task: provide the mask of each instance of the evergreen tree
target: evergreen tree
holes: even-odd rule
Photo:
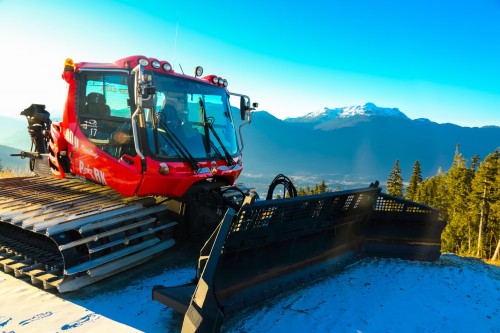
[[[473,177],[473,171],[467,167],[465,159],[459,151],[457,147],[452,165],[449,171],[444,174],[443,202],[444,216],[447,222],[447,226],[442,235],[443,245],[443,250],[452,252],[463,255],[470,255],[472,250],[471,234],[472,230],[469,209],[469,196],[471,192],[471,184]]]
[[[421,169],[419,161],[417,160],[414,164],[412,173],[409,182],[409,184],[406,190],[406,198],[409,200],[415,200],[416,195],[417,193],[417,189],[419,185],[423,181],[421,173]]]
[[[324,193],[331,192],[331,191],[328,187],[325,182],[325,180],[322,180],[321,183],[319,183],[315,185],[314,194],[319,194]]]
[[[313,194],[313,190],[309,187],[311,186],[306,186],[305,191],[306,195],[311,195]]]
[[[437,208],[440,212],[440,218],[448,222],[442,236],[442,251],[455,253],[461,255],[476,255],[483,258],[498,259],[500,255],[500,154],[498,150],[489,155],[479,164],[479,158],[476,154],[472,159],[469,167],[457,147],[451,168],[446,173],[439,169],[437,175],[425,180],[418,186],[414,200]]]
[[[498,163],[499,167],[495,183],[495,200],[490,204],[489,227],[492,236],[491,237],[490,247],[493,251],[493,255],[489,259],[498,261],[500,258],[500,160]]]
[[[414,201],[420,202],[438,209],[440,213],[440,218],[446,221],[448,221],[446,214],[447,210],[446,202],[445,198],[446,194],[445,177],[443,173],[438,173],[437,175],[427,179],[418,186]]]
[[[389,176],[387,180],[387,193],[391,195],[400,196],[398,197],[403,197],[403,179],[401,175],[401,171],[399,165],[399,160],[396,160],[394,167]]]
[[[306,188],[300,187],[297,190],[297,192],[298,196],[302,196],[309,195],[331,192],[331,191],[326,184],[324,180],[323,179],[321,183],[317,183],[315,184],[313,189],[309,186],[304,187]]]
[[[480,163],[472,183],[472,192],[470,198],[470,211],[473,225],[477,231],[476,256],[481,257],[485,256],[489,258],[493,255],[493,251],[491,243],[491,239],[499,234],[495,232],[496,226],[495,226],[497,203],[499,199],[499,192],[497,179],[499,171],[499,163],[500,155],[497,149],[492,154],[488,155],[483,162]],[[490,222],[490,215],[492,218]]]
[[[470,168],[474,174],[476,172],[480,164],[480,155],[476,155],[472,157],[470,164]]]

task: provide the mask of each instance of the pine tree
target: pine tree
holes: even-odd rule
[[[500,255],[500,160],[497,165],[499,166],[495,183],[495,200],[491,203],[490,208],[489,223],[489,227],[491,234],[491,238],[490,247],[492,251],[493,249],[493,254],[490,259],[498,262]]]
[[[401,171],[399,165],[399,160],[396,160],[394,167],[389,176],[387,180],[387,193],[391,195],[400,196],[398,197],[403,197],[403,179],[401,175]]]
[[[471,207],[470,211],[474,226],[477,228],[476,256],[481,257],[485,256],[490,257],[492,254],[490,242],[491,237],[483,237],[486,236],[494,236],[495,225],[490,225],[490,214],[493,218],[496,215],[495,212],[491,212],[491,208],[496,208],[495,204],[498,200],[498,187],[497,178],[499,170],[499,165],[500,153],[496,149],[492,154],[488,155],[480,164],[472,183],[472,192],[470,197]]]
[[[298,196],[306,196],[307,194],[304,188],[300,187],[299,188],[297,192]]]
[[[331,192],[331,191],[326,184],[324,180],[323,179],[321,183],[317,183],[315,184],[313,189],[309,186],[304,187],[306,188],[300,187],[297,190],[298,196],[302,196],[309,195]]]
[[[483,162],[478,165],[480,159],[477,155],[472,158],[468,167],[465,158],[461,155],[457,146],[451,168],[447,172],[443,172],[440,167],[437,175],[427,179],[418,186],[414,200],[437,208],[440,212],[440,218],[448,222],[442,236],[442,251],[455,253],[461,255],[475,255],[485,258],[499,259],[500,253],[500,154],[498,150],[487,156]]]
[[[306,186],[305,191],[306,195],[311,195],[313,194],[313,190],[309,187],[311,186]]]
[[[471,184],[473,177],[473,171],[467,167],[465,159],[459,151],[457,146],[452,165],[449,171],[444,174],[443,205],[444,212],[443,216],[448,223],[442,235],[443,244],[443,250],[452,252],[463,255],[472,255],[473,245],[471,236],[473,232],[469,212],[469,196],[471,192]]]
[[[322,180],[321,183],[317,184],[316,184],[314,193],[317,194],[326,193],[331,191],[328,187],[325,182],[325,180]]]
[[[417,160],[414,164],[412,173],[409,182],[409,184],[406,190],[406,198],[409,200],[415,200],[416,195],[417,193],[417,189],[420,184],[423,181],[421,173],[421,169],[419,161]]]
[[[473,172],[474,173],[476,172],[480,164],[480,155],[476,155],[472,157],[470,164],[470,168]]]
[[[440,218],[446,221],[448,220],[446,216],[447,208],[446,203],[448,202],[445,200],[446,194],[445,177],[442,172],[434,176],[425,180],[418,186],[414,201],[420,202],[438,209],[440,213]]]

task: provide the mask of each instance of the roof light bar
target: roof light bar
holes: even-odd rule
[[[208,75],[201,78],[211,83],[225,88],[228,86],[228,82],[226,79],[219,77],[215,75]]]
[[[145,58],[140,58],[139,60],[138,58],[138,63],[143,66],[148,66],[149,64],[149,60]]]
[[[161,67],[161,65],[159,61],[157,60],[153,60],[151,64],[153,68],[157,69]]]
[[[162,67],[163,69],[164,70],[168,72],[170,72],[172,70],[172,66],[167,62],[165,63],[164,63]]]

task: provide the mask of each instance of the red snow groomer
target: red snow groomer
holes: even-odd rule
[[[47,288],[57,288],[59,292],[71,291],[138,265],[160,254],[171,256],[177,244],[187,242],[205,242],[199,262],[198,284],[175,289],[155,287],[153,298],[187,313],[186,325],[198,330],[218,329],[223,315],[241,306],[277,293],[321,269],[338,265],[363,255],[395,256],[413,259],[434,260],[440,256],[440,235],[444,225],[433,208],[383,194],[377,183],[365,188],[296,198],[296,192],[288,178],[281,176],[273,180],[266,200],[261,200],[253,190],[235,183],[243,168],[241,126],[249,123],[256,104],[251,104],[248,96],[229,92],[227,80],[215,75],[203,76],[203,68],[197,67],[193,76],[176,73],[168,62],[142,56],[131,56],[111,63],[65,62],[62,77],[70,86],[61,122],[52,122],[43,105],[33,104],[20,114],[27,117],[33,150],[16,155],[29,159],[33,177],[0,179],[0,268]],[[236,130],[229,96],[238,97],[242,125]],[[289,198],[272,201],[274,188],[284,185]]]

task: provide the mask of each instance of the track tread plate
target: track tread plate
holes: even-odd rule
[[[4,217],[0,222],[6,223],[10,222],[21,225],[28,230],[44,234],[46,229],[43,225],[58,225],[63,224],[70,220],[78,219],[82,216],[98,215],[102,212],[115,206],[126,206],[144,200],[136,197],[123,197],[112,189],[98,184],[86,183],[73,179],[57,179],[42,177],[19,177],[17,178],[6,178],[0,179],[0,204],[5,204],[1,212]],[[37,229],[37,225],[42,226]]]
[[[16,270],[20,270],[19,269],[29,266],[27,264],[19,262],[16,263],[8,266],[12,269]]]
[[[49,274],[39,275],[41,276],[36,276],[36,280],[37,279],[43,282],[52,279],[56,278],[60,278],[60,276],[52,274],[47,273]]]
[[[5,268],[5,266],[9,266],[10,263],[15,263],[16,261],[15,259],[11,258],[6,258],[8,259],[0,260],[0,265],[3,265]]]

